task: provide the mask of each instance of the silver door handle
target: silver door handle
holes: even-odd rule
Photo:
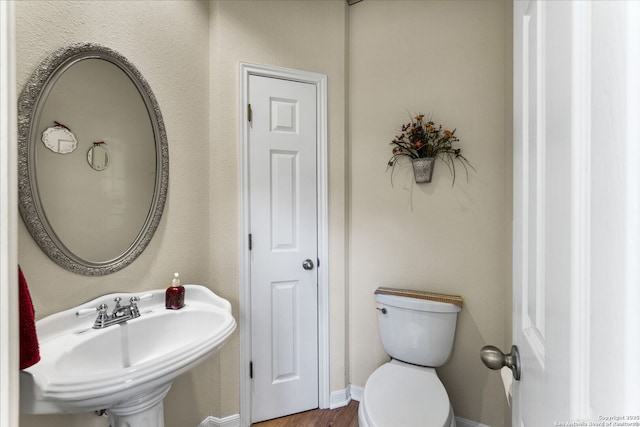
[[[503,352],[496,347],[491,345],[487,345],[482,348],[480,354],[483,362],[489,369],[498,370],[505,366],[511,369],[515,380],[520,380],[521,373],[520,368],[520,360],[518,348],[517,346],[513,345],[511,349],[511,353],[505,355]]]
[[[312,270],[314,267],[313,261],[310,259],[305,259],[307,260],[303,261],[302,265],[305,270]]]

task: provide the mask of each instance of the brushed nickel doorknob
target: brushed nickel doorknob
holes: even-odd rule
[[[310,259],[305,259],[307,260],[303,261],[302,265],[305,270],[312,270],[314,267],[313,261]]]
[[[511,369],[515,380],[520,380],[520,361],[519,352],[517,346],[513,345],[511,349],[511,353],[505,355],[501,350],[496,347],[491,345],[487,345],[482,348],[480,353],[482,362],[489,368],[493,370],[498,370],[505,366]]]

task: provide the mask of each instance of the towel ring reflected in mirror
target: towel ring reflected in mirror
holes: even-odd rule
[[[149,85],[137,68],[123,56],[111,49],[94,43],[78,43],[56,50],[36,68],[20,95],[18,109],[18,142],[19,206],[21,215],[33,239],[55,263],[72,272],[89,276],[100,276],[118,271],[133,262],[147,247],[160,222],[167,196],[169,165],[167,136],[159,105]],[[52,135],[63,135],[52,142]]]

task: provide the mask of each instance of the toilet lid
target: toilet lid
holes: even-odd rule
[[[364,413],[370,427],[398,427],[402,426],[421,427],[440,427],[449,426],[451,421],[451,414],[449,398],[443,385],[432,368],[424,368],[393,361],[380,367],[368,378],[363,395]]]

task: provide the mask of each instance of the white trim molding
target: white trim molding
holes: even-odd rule
[[[328,236],[328,174],[327,75],[313,72],[245,63],[240,63],[239,129],[240,187],[241,191],[240,204],[241,221],[239,238],[240,242],[240,312],[239,316],[240,344],[240,426],[247,427],[251,425],[251,382],[249,370],[251,355],[251,346],[250,277],[250,265],[248,236],[250,228],[249,219],[248,138],[247,115],[249,75],[256,75],[307,83],[316,85],[317,105],[317,172],[318,216],[318,256],[321,262],[318,269],[318,319],[319,407],[325,409],[330,407],[331,401],[329,386],[329,302],[328,279],[329,275]]]
[[[223,418],[219,418],[210,416],[203,420],[197,427],[240,427],[240,417],[239,413],[234,415],[228,416]]]
[[[350,403],[352,399],[351,394],[351,385],[346,388],[341,390],[331,392],[330,396],[330,400],[329,409],[335,409],[346,406]]]
[[[350,398],[359,402],[361,401],[363,393],[363,387],[359,386],[350,385],[349,387],[350,391]]]
[[[473,421],[459,417],[455,417],[457,427],[491,427],[487,425],[486,425]]]
[[[572,194],[571,206],[572,212],[571,248],[574,248],[571,259],[571,280],[570,285],[571,303],[570,318],[572,334],[569,345],[574,356],[571,363],[570,382],[570,395],[571,417],[577,419],[587,418],[590,413],[590,334],[591,280],[592,262],[591,231],[592,193],[591,182],[592,172],[591,168],[592,96],[591,90],[592,74],[592,45],[592,5],[587,2],[572,3],[572,48],[571,92],[572,96],[571,148],[572,156],[570,165]]]
[[[640,74],[640,59],[637,54],[640,49],[640,29],[636,24],[640,18],[640,4],[636,2],[628,2],[626,14],[626,26],[628,33],[626,38],[627,60],[627,98],[626,118],[627,128],[626,183],[627,187],[626,198],[626,218],[627,230],[626,253],[631,254],[640,254],[640,174],[636,163],[640,157],[640,148],[637,143],[640,138],[640,127],[636,118],[640,116],[640,83],[636,77]],[[640,324],[640,313],[637,308],[640,304],[640,290],[637,285],[640,281],[640,265],[636,262],[627,262],[625,276],[626,282],[625,301],[626,325],[624,338],[625,346],[625,366],[624,370],[626,378],[640,378],[640,367],[636,362],[637,356],[640,352]],[[624,402],[625,408],[633,408],[640,400],[640,388],[636,382],[627,380],[624,395]]]
[[[18,338],[19,334],[17,270],[18,258],[18,226],[17,117],[15,22],[15,2],[0,1],[0,237],[0,312],[0,379],[0,426],[17,426],[19,421],[19,351]]]

